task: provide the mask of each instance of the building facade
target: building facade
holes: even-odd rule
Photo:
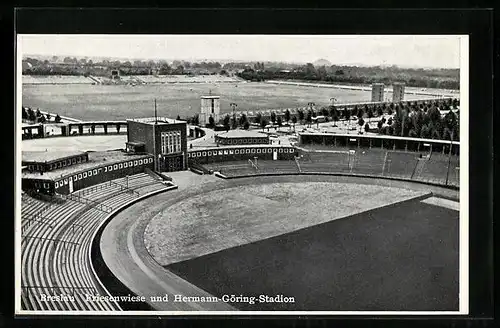
[[[187,170],[187,125],[185,121],[176,120],[165,118],[146,118],[144,119],[138,119],[128,120],[127,134],[128,140],[126,144],[128,152],[137,152],[138,146],[145,153],[154,155],[154,169],[158,171],[169,172]]]
[[[384,84],[382,83],[374,83],[373,85],[372,83],[372,88],[371,101],[374,102],[383,102],[384,100]]]
[[[210,116],[214,117],[214,121],[217,125],[220,119],[220,96],[201,96],[201,105],[200,124],[204,125],[209,124]]]

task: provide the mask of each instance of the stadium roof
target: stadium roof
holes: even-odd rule
[[[127,153],[121,150],[114,150],[110,151],[88,152],[89,157],[89,161],[84,163],[76,164],[40,174],[40,172],[22,172],[22,178],[43,179],[54,180],[69,175],[83,171],[128,160],[133,160],[151,155],[145,154],[139,155]]]
[[[221,133],[217,135],[218,137],[223,138],[252,138],[250,137],[258,138],[267,137],[267,135],[263,133],[255,131],[241,130],[229,130],[231,131]]]
[[[22,151],[22,162],[33,162],[42,163],[46,162],[49,163],[53,161],[61,160],[67,158],[85,154],[85,152],[79,151],[50,151]]]

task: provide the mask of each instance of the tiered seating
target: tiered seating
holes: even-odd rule
[[[93,274],[91,261],[89,257],[93,236],[98,226],[109,214],[91,205],[69,200],[65,204],[50,206],[45,215],[51,219],[51,225],[45,224],[33,224],[23,233],[22,248],[22,271],[21,278],[23,286],[39,287],[28,289],[23,289],[22,296],[23,308],[31,310],[97,310],[120,310],[116,303],[104,300],[98,301],[85,301],[85,294],[98,295],[106,295],[98,280]],[[79,191],[82,197],[98,202],[114,209],[118,208],[138,197],[138,193],[131,193],[117,185],[123,179],[116,179],[113,183],[107,182],[103,183],[97,187],[93,186]],[[140,174],[129,177],[129,186],[141,194],[167,187],[152,177],[146,174]],[[40,299],[41,294],[52,295],[70,295],[74,296],[74,301],[62,300],[44,301]]]
[[[259,175],[261,173],[298,173],[299,171],[297,165],[294,161],[278,160],[274,161],[270,160],[259,160],[257,163],[258,171]]]
[[[352,167],[353,165],[352,173],[360,174],[375,175],[381,175],[384,167],[384,161],[386,152],[378,151],[365,151],[361,149],[357,149],[353,156],[352,163],[353,161]]]
[[[351,155],[347,152],[310,152],[308,153],[304,153],[302,157],[299,160],[300,166],[302,172],[314,172],[337,173],[348,173],[351,171],[352,163]]]
[[[217,171],[226,176],[233,177],[231,176],[253,175],[258,174],[255,168],[252,167],[248,161],[229,161],[227,162],[215,163],[202,165],[206,168],[215,171],[213,172]]]
[[[407,153],[403,152],[389,151],[386,158],[383,173],[384,176],[406,178],[410,179],[416,170],[416,168],[418,161],[418,155],[415,153]]]

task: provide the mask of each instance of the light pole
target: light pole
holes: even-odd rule
[[[309,102],[308,105],[310,109],[310,111],[313,112],[313,106],[315,106],[315,103],[313,102]],[[311,120],[312,118],[312,113],[311,114]],[[308,123],[310,123],[309,121]],[[309,126],[310,128],[310,125]]]
[[[233,122],[233,127],[236,124],[235,107],[236,109],[237,105],[236,103],[230,103],[230,107],[232,108],[233,118],[232,116]]]

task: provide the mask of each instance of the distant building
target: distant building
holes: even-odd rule
[[[372,90],[371,101],[374,102],[383,102],[384,100],[384,84],[382,83],[375,83],[373,84],[372,85]]]
[[[405,84],[404,83],[396,82],[394,83],[393,84],[393,102],[400,102],[404,100],[405,86]]]
[[[210,116],[214,117],[214,121],[217,125],[220,119],[220,96],[214,96],[211,95],[207,96],[201,96],[201,105],[200,124],[205,125],[209,123]]]
[[[221,133],[215,136],[215,141],[217,144],[228,145],[235,145],[258,144],[269,144],[269,135],[255,131],[239,130],[231,130],[225,133]]]

